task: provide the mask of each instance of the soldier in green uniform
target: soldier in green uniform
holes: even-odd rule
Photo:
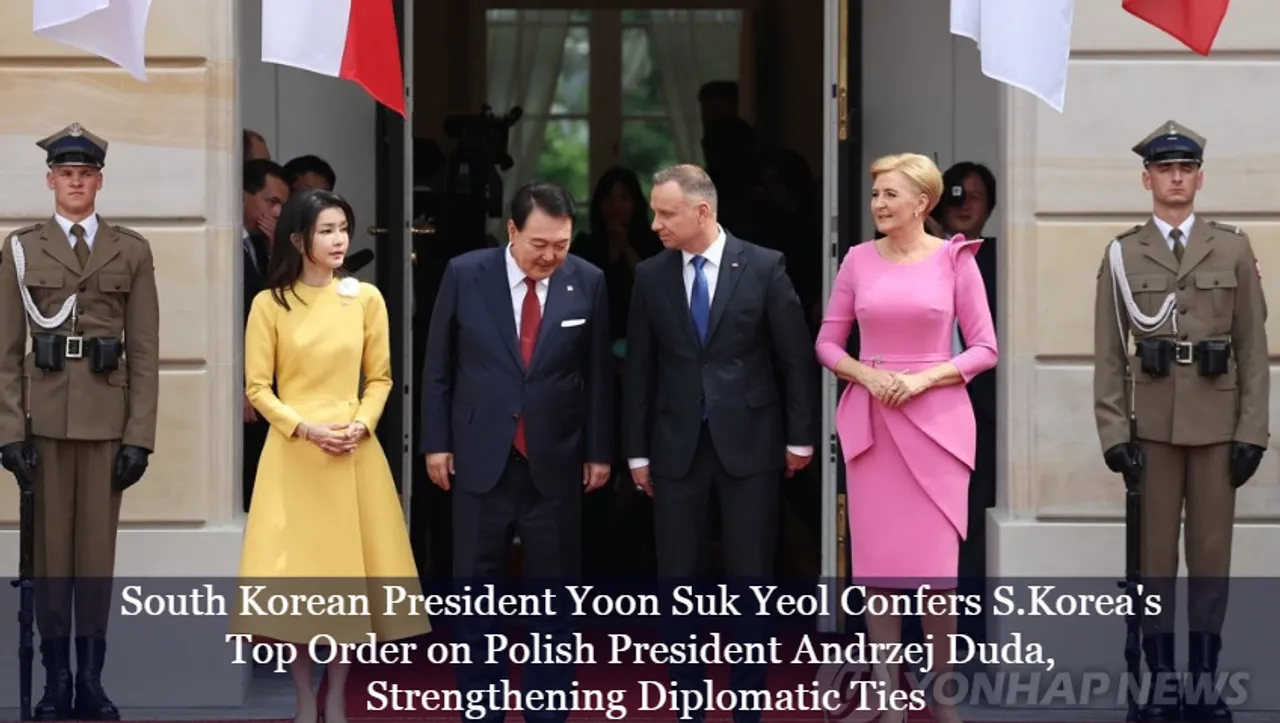
[[[1217,668],[1228,593],[1236,491],[1255,474],[1269,440],[1269,368],[1265,302],[1258,264],[1247,235],[1240,228],[1200,218],[1194,212],[1194,200],[1204,181],[1202,167],[1205,138],[1171,120],[1132,148],[1144,160],[1143,185],[1153,196],[1154,217],[1120,235],[1108,247],[1099,268],[1096,293],[1094,390],[1096,423],[1105,461],[1111,471],[1136,475],[1141,481],[1142,574],[1147,594],[1160,595],[1164,614],[1144,617],[1143,653],[1154,679],[1176,675],[1174,583],[1177,576],[1182,515],[1186,512],[1186,562],[1189,576],[1188,661],[1192,676],[1214,676]],[[1174,684],[1170,695],[1145,701],[1140,714],[1148,721],[1229,721],[1231,711],[1216,697],[1192,699]],[[1136,416],[1137,440],[1130,440],[1129,410]]]
[[[101,185],[107,142],[75,123],[37,143],[46,153],[48,188],[53,192],[54,214],[49,220],[10,233],[0,254],[0,463],[17,477],[34,480],[36,621],[45,671],[45,693],[34,709],[36,720],[118,720],[118,713],[100,681],[106,652],[105,637],[111,607],[116,535],[122,493],[142,477],[154,446],[158,392],[158,299],[151,246],[137,231],[108,223],[97,215],[95,201]],[[71,641],[75,637],[76,673],[71,674]],[[26,437],[25,418],[30,414],[31,438]]]

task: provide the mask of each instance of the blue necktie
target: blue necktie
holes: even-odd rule
[[[691,291],[690,306],[692,319],[700,341],[705,345],[707,338],[707,332],[709,324],[710,306],[708,283],[703,270],[707,259],[701,256],[695,256],[692,260],[695,270],[695,275]]]
[[[690,300],[690,306],[693,324],[700,340],[705,347],[710,313],[710,304],[708,283],[703,270],[707,258],[700,256],[695,256],[692,260],[695,271]],[[701,402],[701,416],[703,420],[708,419],[705,393]]]

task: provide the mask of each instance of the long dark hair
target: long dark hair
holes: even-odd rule
[[[294,193],[284,205],[276,227],[272,251],[268,262],[266,287],[271,290],[272,296],[285,309],[291,308],[286,298],[286,292],[292,291],[302,274],[304,266],[303,253],[310,259],[313,237],[317,220],[322,211],[334,208],[341,209],[346,216],[349,232],[355,227],[355,219],[352,207],[343,197],[329,190],[313,188]],[[294,236],[301,239],[302,251],[295,245]],[[344,276],[348,274],[340,268],[335,270],[335,275]]]
[[[589,222],[591,232],[603,237],[607,228],[603,208],[606,198],[612,193],[615,186],[621,185],[633,204],[633,213],[627,224],[628,236],[634,240],[642,238],[650,225],[647,215],[648,205],[637,175],[630,169],[619,166],[607,170],[601,177],[595,187],[589,206]]]

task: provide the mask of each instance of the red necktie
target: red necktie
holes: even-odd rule
[[[536,291],[536,281],[526,277],[525,282],[527,288],[521,311],[520,346],[526,371],[529,369],[533,357],[535,345],[539,332],[541,319],[541,311]],[[524,456],[528,457],[524,416],[520,415],[517,425],[514,447]]]

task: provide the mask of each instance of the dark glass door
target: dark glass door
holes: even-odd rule
[[[411,483],[405,474],[412,450],[410,445],[411,425],[406,422],[406,405],[412,402],[412,376],[406,356],[411,347],[412,295],[405,292],[409,275],[410,239],[407,176],[409,160],[406,137],[409,120],[380,104],[376,105],[376,217],[374,222],[376,283],[386,299],[391,330],[390,341],[394,386],[376,433],[387,455],[397,487],[403,498],[411,492]],[[407,85],[412,66],[412,43],[406,41],[406,0],[393,0],[397,32]]]

